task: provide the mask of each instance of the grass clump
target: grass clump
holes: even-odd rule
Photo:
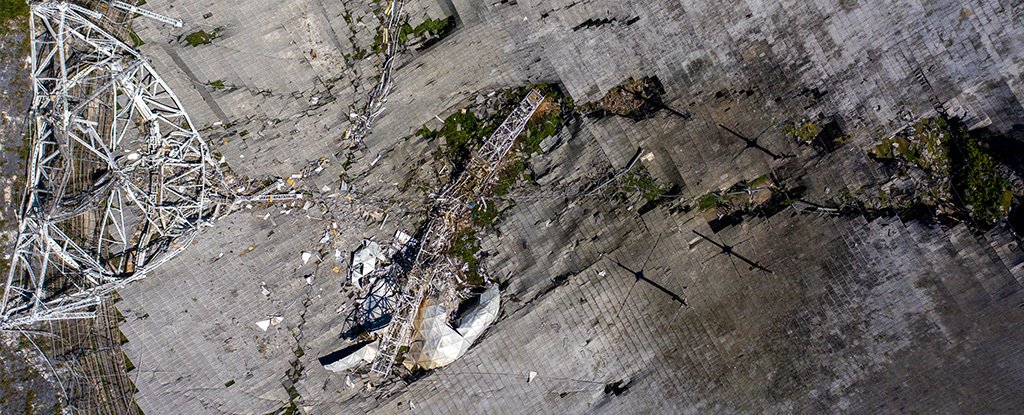
[[[497,180],[493,190],[494,196],[505,196],[509,194],[513,186],[526,176],[527,167],[525,158],[517,157],[513,161],[505,166],[497,175]]]
[[[0,21],[5,23],[15,19],[29,16],[30,12],[28,4],[23,0],[0,0]]]
[[[698,198],[697,204],[697,208],[702,211],[710,210],[711,209],[717,207],[720,199],[720,195],[719,192],[710,192]]]
[[[813,123],[809,122],[805,122],[800,124],[787,125],[783,127],[783,133],[802,143],[808,144],[814,141],[814,140],[822,131],[820,127]]]
[[[27,32],[28,26],[28,19],[30,14],[30,10],[26,1],[22,0],[0,0],[0,35],[6,35],[16,21],[17,27],[16,32],[22,31]]]
[[[982,149],[976,138],[962,128],[956,133],[951,135],[950,157],[957,161],[952,173],[953,187],[961,200],[962,207],[970,217],[984,225],[991,225],[1007,217],[1011,206],[1013,196],[1009,181],[1000,175],[991,156]]]
[[[210,44],[218,36],[219,30],[215,29],[212,33],[201,30],[192,33],[186,36],[185,40],[187,44],[194,47],[201,45]]]
[[[747,182],[747,187],[754,189],[761,188],[772,184],[772,178],[768,175],[762,175]]]
[[[128,29],[127,33],[131,40],[134,47],[137,48],[143,45],[144,41],[133,31]]]
[[[450,115],[445,119],[442,127],[437,130],[431,130],[425,126],[417,130],[415,134],[428,140],[443,139],[445,144],[444,148],[439,150],[436,155],[445,158],[455,166],[454,172],[461,172],[465,168],[473,149],[480,145],[483,139],[491,134],[496,127],[492,122],[480,119],[470,111],[462,110]]]
[[[623,183],[630,191],[638,191],[647,202],[653,202],[657,200],[667,192],[669,189],[659,184],[650,176],[646,174],[629,173],[623,178]]]
[[[456,235],[448,252],[449,256],[460,259],[465,264],[467,269],[465,273],[468,285],[482,285],[484,281],[480,271],[480,262],[478,256],[480,249],[479,242],[475,232],[472,228],[462,230]]]
[[[225,84],[223,80],[216,80],[214,81],[208,82],[207,85],[213,88],[217,89],[221,89],[225,88]]]
[[[500,214],[500,211],[494,202],[486,203],[486,206],[482,205],[474,206],[471,213],[474,225],[479,228],[483,228],[490,227],[495,225]]]
[[[130,372],[136,368],[134,364],[129,358],[126,353],[122,352],[122,356],[125,367],[125,372]]]
[[[542,152],[541,143],[543,140],[556,134],[560,131],[563,123],[561,108],[556,104],[552,104],[546,99],[541,105],[545,107],[553,107],[542,112],[538,108],[538,113],[529,121],[523,134],[523,149],[528,154],[538,154]]]
[[[876,159],[893,163],[902,168],[897,175],[906,175],[905,169],[918,169],[926,173],[929,180],[925,188],[919,189],[915,200],[901,202],[901,204],[922,204],[940,209],[938,216],[957,216],[970,219],[980,227],[988,227],[1006,218],[1011,207],[1013,196],[1009,181],[999,174],[996,163],[982,146],[978,137],[956,121],[939,117],[920,120],[894,136],[886,139],[871,149],[870,155]]]
[[[405,22],[399,29],[398,34],[398,42],[403,45],[413,39],[425,39],[427,45],[432,44],[448,35],[454,29],[455,23],[454,17],[434,19],[429,18],[414,27]],[[372,49],[379,54],[383,53],[386,45],[383,31],[378,31],[374,38]]]
[[[442,38],[448,34],[454,27],[455,19],[452,17],[440,19],[427,19],[414,27],[407,23],[403,24],[399,35],[400,39],[404,44],[411,38],[427,37],[428,38]]]
[[[870,154],[878,160],[901,160],[927,171],[947,175],[950,163],[948,151],[952,132],[949,124],[945,119],[938,118],[920,120],[903,132],[886,139],[871,149]]]

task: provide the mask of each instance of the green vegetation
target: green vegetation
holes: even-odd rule
[[[717,207],[720,200],[720,192],[710,192],[698,198],[697,204],[697,208],[701,211],[705,211]]]
[[[901,163],[928,173],[931,179],[926,189],[919,189],[915,200],[905,200],[897,195],[880,193],[879,201],[885,206],[902,206],[915,203],[927,206],[946,206],[938,211],[956,212],[961,216],[970,218],[980,227],[991,226],[1008,216],[1013,197],[1009,182],[998,173],[995,161],[982,147],[978,138],[958,123],[941,118],[919,120],[902,132],[884,140],[870,151],[871,156],[879,160]]]
[[[298,400],[301,396],[296,386],[302,377],[305,367],[299,359],[304,355],[304,349],[299,347],[293,351],[296,359],[291,362],[291,366],[286,372],[286,380],[282,384],[289,396],[289,401],[280,409],[273,414],[277,415],[298,415],[303,414],[298,405]]]
[[[461,110],[448,116],[439,130],[431,130],[425,126],[417,130],[415,134],[429,140],[441,138],[445,139],[445,148],[437,154],[446,158],[456,166],[457,171],[461,171],[467,163],[473,149],[492,133],[496,127],[493,123],[477,118],[471,111]]]
[[[217,89],[221,89],[225,88],[225,84],[223,80],[216,80],[214,81],[208,82],[207,85],[213,88]]]
[[[526,161],[523,157],[516,157],[513,161],[507,164],[497,175],[497,180],[493,190],[494,196],[505,196],[509,194],[513,186],[521,179],[528,176]]]
[[[122,351],[122,357],[124,362],[125,368],[125,372],[130,372],[136,368],[136,367],[127,355],[127,354]]]
[[[143,45],[144,43],[142,39],[133,31],[132,30],[128,30],[127,32],[129,36],[132,41],[134,47],[137,48]]]
[[[623,178],[623,183],[629,191],[639,191],[644,199],[648,202],[653,202],[657,200],[667,192],[668,188],[660,185],[648,174],[629,173]]]
[[[414,27],[405,22],[399,29],[398,36],[398,43],[405,44],[411,39],[425,38],[426,39],[440,39],[444,37],[454,28],[455,20],[452,16],[444,19],[427,19]],[[385,47],[383,31],[378,31],[374,39],[374,43],[372,49],[379,54],[384,52]]]
[[[788,135],[803,143],[811,143],[821,132],[821,128],[813,123],[807,122],[797,125],[787,125],[783,127],[784,134]]]
[[[6,23],[11,20],[29,16],[30,10],[26,1],[20,0],[0,0],[0,22]]]
[[[454,18],[451,17],[442,19],[426,19],[414,28],[407,23],[402,25],[399,36],[402,43],[406,42],[411,38],[416,38],[424,36],[430,38],[439,37],[443,37],[448,34],[453,27],[455,22]]]
[[[562,115],[560,108],[556,108],[534,116],[527,125],[523,137],[523,149],[528,154],[538,154],[542,152],[540,144],[543,140],[556,134],[560,131],[563,122]]]
[[[408,345],[404,345],[399,347],[397,354],[396,352],[396,357],[395,362],[402,362],[405,360],[405,356],[408,352],[410,348]]]
[[[506,198],[522,180],[532,180],[529,164],[530,157],[541,152],[540,142],[558,133],[565,123],[566,115],[573,112],[572,102],[563,96],[556,85],[550,84],[507,89],[499,96],[487,101],[485,105],[460,110],[442,119],[442,125],[434,129],[424,126],[415,132],[415,136],[428,140],[443,140],[444,145],[434,152],[435,159],[451,162],[454,177],[465,169],[472,155],[531,89],[539,89],[547,98],[527,124],[518,142],[507,155],[495,174],[491,192],[487,199],[473,208],[467,222],[455,236],[447,254],[454,259],[466,264],[465,280],[468,286],[482,285],[484,281],[481,271],[479,238],[483,232],[495,231],[502,213],[515,203]],[[660,195],[665,190],[651,182],[637,180],[635,186]],[[486,113],[487,117],[477,117],[477,113]]]
[[[28,18],[30,11],[26,1],[22,0],[0,0],[0,35],[6,35],[11,28],[16,24],[18,26],[15,32],[27,32]],[[25,39],[25,45],[21,47],[20,53],[27,54],[28,44],[28,39]]]
[[[770,175],[763,175],[758,177],[747,182],[747,187],[755,189],[764,187],[772,185],[772,180]]]
[[[193,47],[201,45],[210,44],[217,37],[220,30],[216,28],[211,34],[203,30],[196,31],[186,36],[185,39],[186,43]]]
[[[486,207],[479,205],[474,207],[471,214],[473,219],[473,223],[476,227],[481,228],[491,227],[495,225],[500,212],[496,205],[496,201],[493,201],[486,204]]]
[[[953,186],[969,216],[984,225],[992,225],[1008,216],[1013,197],[1009,182],[997,172],[995,163],[989,154],[985,153],[979,145],[977,138],[968,133],[965,129],[961,128],[958,132],[952,135],[950,154],[957,162],[953,171]]]
[[[459,259],[467,265],[467,271],[465,275],[467,279],[467,284],[472,285],[482,285],[484,281],[480,271],[480,265],[478,257],[480,250],[479,241],[473,229],[465,229],[456,235],[448,252],[449,256]]]
[[[776,187],[770,175],[763,175],[753,179],[736,183],[727,190],[708,192],[697,199],[696,206],[698,210],[705,211],[720,207],[730,210],[744,211],[770,203],[772,198],[775,193]]]
[[[948,146],[950,141],[951,133],[949,123],[942,119],[925,119],[917,122],[905,132],[886,139],[871,150],[871,155],[880,160],[902,160],[910,163],[924,170],[944,174],[949,168]]]

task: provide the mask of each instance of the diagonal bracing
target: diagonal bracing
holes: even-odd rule
[[[18,236],[5,284],[0,312],[0,329],[9,329],[42,321],[94,317],[96,307],[111,291],[139,279],[189,246],[202,223],[217,215],[218,208],[232,198],[223,185],[223,176],[177,97],[143,57],[97,24],[102,15],[68,2],[44,2],[31,5],[31,65],[34,96],[29,120],[32,146],[26,188],[21,207]]]
[[[435,292],[444,300],[450,300],[458,265],[445,257],[454,236],[458,233],[469,213],[471,204],[489,194],[494,184],[495,174],[500,168],[503,160],[545,97],[538,90],[531,90],[475,154],[464,172],[451,184],[437,195],[429,215],[426,231],[419,244],[411,269],[399,278],[400,287],[395,294],[395,305],[391,320],[381,335],[379,351],[371,365],[371,372],[380,377],[386,377],[395,363],[400,349],[408,345],[412,332],[412,325],[422,302],[430,292]]]

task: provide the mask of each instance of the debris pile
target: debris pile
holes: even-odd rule
[[[612,88],[598,101],[584,106],[584,110],[588,113],[598,115],[605,115],[609,113],[637,120],[648,118],[663,107],[660,96],[665,92],[657,77],[645,77],[637,79],[630,78],[619,85]]]
[[[917,211],[924,216],[946,220],[965,220],[983,228],[1005,220],[1012,205],[1013,195],[1009,181],[1003,177],[992,158],[981,145],[981,140],[957,121],[940,117],[920,120],[872,148],[869,154],[875,159],[884,163],[891,171],[890,179],[879,186],[877,192],[859,192],[851,197],[869,210]]]

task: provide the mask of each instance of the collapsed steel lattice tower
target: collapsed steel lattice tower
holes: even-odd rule
[[[224,195],[222,174],[178,99],[141,54],[102,28],[103,14],[65,2],[44,2],[31,5],[31,74],[34,94],[29,123],[32,145],[16,243],[0,306],[0,329],[9,329],[42,321],[94,317],[94,309],[111,291],[137,280],[189,246],[201,225],[215,215]]]
[[[401,276],[401,287],[397,289],[391,320],[383,331],[380,340],[379,350],[371,365],[371,373],[381,378],[386,377],[395,363],[400,349],[409,344],[412,332],[413,324],[422,302],[432,288],[443,298],[452,296],[455,283],[451,281],[456,271],[456,263],[445,259],[453,237],[457,234],[463,219],[469,217],[472,202],[486,203],[485,198],[493,188],[496,174],[499,170],[505,157],[545,98],[539,91],[534,89],[529,92],[471,158],[464,172],[435,197],[426,228],[410,271]]]

